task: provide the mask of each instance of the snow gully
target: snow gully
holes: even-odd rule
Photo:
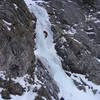
[[[93,95],[94,94],[90,91],[87,91],[86,93],[83,91],[78,90],[74,84],[70,77],[67,76],[62,67],[61,62],[58,55],[57,55],[53,41],[53,32],[51,30],[51,23],[50,23],[48,14],[46,10],[42,7],[36,4],[36,2],[31,0],[25,0],[25,1],[27,5],[30,10],[30,12],[34,13],[37,19],[36,28],[36,42],[35,40],[36,44],[36,50],[34,52],[36,57],[38,57],[47,69],[52,77],[56,82],[60,90],[59,97],[59,98],[63,97],[66,100],[99,100],[99,98]],[[47,35],[45,39],[44,30],[46,34]],[[42,0],[39,1],[42,2]]]

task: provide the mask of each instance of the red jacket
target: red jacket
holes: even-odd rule
[[[43,31],[43,32],[45,36],[46,39],[48,35],[48,33],[46,31]]]

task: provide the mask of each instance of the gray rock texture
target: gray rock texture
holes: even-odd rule
[[[42,97],[44,97],[48,100],[52,100],[52,98],[56,98],[54,99],[59,100],[58,95],[59,89],[56,84],[56,83],[51,77],[44,66],[39,60],[37,61],[36,61],[34,53],[35,42],[34,41],[35,35],[36,17],[35,18],[34,14],[31,14],[24,1],[25,0],[1,0],[0,3],[0,71],[6,71],[6,79],[0,79],[0,88],[4,88],[3,89],[0,94],[1,94],[2,98],[7,99],[11,99],[11,96],[9,95],[22,95],[26,90],[24,92],[23,88],[27,88],[29,87],[23,87],[18,83],[16,83],[12,81],[12,77],[14,78],[26,75],[27,74],[31,75],[30,76],[30,79],[27,80],[29,84],[34,85],[34,77],[37,76],[38,80],[40,80],[42,84],[40,84],[41,88],[40,89],[35,91],[38,95],[37,94],[36,100],[42,100]],[[35,71],[34,73],[35,69],[39,69],[36,72]],[[9,79],[10,81],[7,80]],[[39,84],[38,82],[37,84]],[[34,93],[34,90],[33,91]]]
[[[39,89],[35,89],[32,91],[38,94],[35,100],[40,100],[44,99],[41,97],[45,97],[48,100],[59,100],[58,96],[59,90],[59,88],[56,83],[51,76],[48,71],[39,59],[35,57],[34,53],[35,47],[35,41],[34,43],[35,36],[35,32],[36,22],[37,20],[33,13],[31,14],[24,1],[25,0],[0,0],[0,71],[6,71],[6,78],[4,79],[0,78],[0,87],[4,89],[1,92],[1,96],[6,99],[11,99],[10,94],[15,95],[22,95],[24,91],[25,92],[22,86],[18,83],[16,83],[12,81],[12,77],[17,78],[15,77],[23,76],[26,74],[30,74],[29,84],[34,85],[38,84],[41,86]],[[52,30],[54,34],[53,38],[54,38],[55,47],[57,51],[57,53],[61,58],[61,60],[63,68],[68,76],[71,77],[73,73],[77,73],[87,75],[85,76],[91,81],[97,84],[100,84],[100,33],[100,0],[90,1],[89,3],[84,0],[43,0],[47,2],[45,3],[38,3],[42,6],[45,7],[49,15],[51,24],[51,30]],[[81,83],[77,82],[76,80],[72,79],[74,84],[75,84],[78,89],[86,91],[85,86],[88,86],[88,88],[91,88],[81,79]],[[36,76],[40,83],[35,83],[35,78]],[[98,90],[91,89],[94,93]],[[9,78],[11,82],[8,81]]]
[[[28,68],[32,66],[32,62],[34,62],[34,34],[35,24],[36,18],[30,14],[28,9],[23,0],[1,0],[0,3],[0,70],[7,71],[7,72],[9,75],[14,77],[26,74]]]
[[[54,34],[54,42],[56,43],[55,47],[59,56],[62,58],[62,64],[64,69],[68,71],[70,71],[74,73],[80,73],[86,75],[88,75],[88,79],[96,83],[96,84],[100,84],[100,60],[99,62],[100,54],[100,44],[99,46],[100,40],[100,19],[99,14],[100,8],[99,10],[100,5],[99,0],[91,1],[93,0],[48,0],[50,1],[44,0],[48,2],[43,6],[47,9],[47,10],[50,17],[50,20],[52,24],[51,28]],[[90,2],[87,2],[88,1]]]

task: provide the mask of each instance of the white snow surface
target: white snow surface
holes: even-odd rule
[[[13,4],[16,10],[18,9],[18,7],[15,3]]]
[[[60,90],[59,97],[59,98],[64,97],[65,100],[100,100],[100,95],[98,94],[94,95],[91,90],[88,89],[86,92],[78,90],[74,84],[71,78],[67,76],[62,68],[62,67],[61,63],[60,58],[57,54],[53,43],[53,32],[51,30],[51,25],[49,19],[49,17],[46,10],[42,7],[37,4],[34,0],[33,1],[31,0],[25,0],[26,3],[30,11],[30,12],[34,13],[37,19],[36,28],[36,48],[35,53],[36,57],[40,59],[41,61],[45,66],[48,70],[53,79],[55,80]],[[43,32],[44,30],[48,32],[48,36],[46,39]],[[42,0],[38,0],[41,1],[42,3]]]
[[[13,25],[5,20],[2,21],[6,24],[5,25],[9,31],[11,30],[10,26]]]
[[[30,76],[27,74],[22,77],[17,77],[17,79],[11,79],[16,83],[20,83],[18,84],[22,85],[23,88],[26,88],[25,90],[27,91],[25,92],[24,92],[22,96],[14,95],[9,95],[11,96],[11,100],[34,100],[37,95],[37,93],[32,91],[36,88],[39,89],[40,89],[41,85],[39,84],[40,82],[35,75],[34,82],[35,84],[34,85],[30,84],[29,85],[27,78],[28,80]],[[3,78],[5,80],[6,79],[5,76],[5,72],[1,71],[0,72],[0,78]],[[0,100],[4,100],[1,96],[0,94]],[[3,88],[0,88],[0,92],[1,92]],[[30,91],[29,89],[30,87]]]

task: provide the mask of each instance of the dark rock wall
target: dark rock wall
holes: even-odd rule
[[[30,14],[28,9],[24,1],[25,0],[0,0],[0,70],[1,70],[5,71],[5,69],[10,76],[10,74],[14,77],[18,76],[23,75],[27,72],[28,68],[32,66],[34,61],[34,35],[35,23],[36,19],[34,15],[33,16]]]
[[[56,43],[55,47],[58,53],[58,54],[62,59],[62,64],[64,69],[75,73],[79,73],[83,74],[88,75],[89,80],[90,80],[98,84],[100,84],[100,62],[96,59],[99,58],[100,58],[100,44],[99,46],[100,40],[99,34],[100,32],[100,18],[99,16],[100,14],[98,13],[100,10],[99,8],[100,6],[99,0],[94,0],[96,1],[88,0],[91,2],[85,2],[85,0],[45,0],[45,1],[49,2],[45,4],[44,5],[47,10],[50,17],[50,20],[52,24],[51,28],[54,33],[54,42]],[[74,33],[75,34],[70,34],[70,33]]]

